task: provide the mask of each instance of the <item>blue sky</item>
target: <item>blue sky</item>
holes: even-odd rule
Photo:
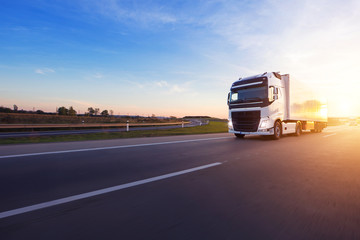
[[[252,1],[215,0],[211,1],[117,1],[113,0],[95,1],[91,0],[77,1],[15,1],[2,1],[0,12],[0,105],[10,107],[15,104],[24,109],[40,109],[53,112],[58,106],[72,106],[82,114],[89,106],[115,110],[115,114],[160,115],[164,116],[205,115],[227,118],[226,96],[231,83],[239,77],[270,71],[281,71],[314,86],[319,94],[329,100],[329,115],[360,115],[359,82],[356,78],[358,67],[357,59],[360,54],[360,6],[359,1],[307,1],[278,1],[274,0]]]

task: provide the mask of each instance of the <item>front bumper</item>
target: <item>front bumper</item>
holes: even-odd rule
[[[270,120],[269,117],[264,117],[266,118],[261,118],[258,125],[256,129],[257,129],[256,131],[252,131],[248,132],[244,131],[240,131],[234,130],[234,127],[231,119],[229,120],[228,125],[229,133],[239,134],[250,135],[273,135],[274,133],[274,129],[273,124]]]
[[[274,131],[273,126],[272,128],[264,129],[259,129],[258,131],[254,132],[248,132],[236,131],[232,129],[229,129],[229,133],[249,135],[273,135],[274,133]]]

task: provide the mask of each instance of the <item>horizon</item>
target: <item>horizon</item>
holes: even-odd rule
[[[113,115],[109,114],[108,116],[124,117],[142,117],[147,118],[151,117],[160,118],[169,118],[174,117],[179,118],[194,117],[215,118],[217,118],[213,116],[209,115],[187,115],[176,117],[178,116],[158,115],[153,114],[149,115],[141,115],[137,114],[133,115],[123,114],[116,114],[115,111]],[[53,114],[58,115],[58,111],[44,111],[41,109],[19,109],[15,112],[9,107],[4,106],[0,105],[0,107],[7,108],[8,108],[14,112],[11,112],[12,113],[21,113],[22,110],[26,113],[33,114]],[[356,115],[352,115],[350,116],[327,116],[327,118],[338,119],[349,119],[360,118],[360,115],[354,116]],[[83,116],[90,113],[87,111],[83,112],[85,113],[79,112],[75,109],[73,109],[77,112],[75,116]],[[110,111],[112,109],[100,109],[100,111],[98,114],[88,115],[91,116],[96,116],[100,117],[101,116],[101,112],[102,110],[106,110]],[[37,113],[38,110],[43,111],[43,113]],[[226,117],[224,118],[218,118],[219,119],[229,119]],[[0,113],[7,113],[5,112],[1,112],[0,110]],[[69,115],[64,115],[67,116],[71,116]],[[60,107],[64,107],[66,106],[62,106]]]
[[[44,0],[26,1],[3,2],[0,12],[1,27],[0,50],[0,105],[11,108],[15,104],[21,109],[33,109],[51,112],[62,106],[68,107],[73,106],[76,111],[83,113],[90,107],[111,110],[117,115],[170,116],[204,115],[220,118],[227,118],[228,112],[226,101],[231,84],[240,77],[250,76],[271,70],[286,73],[317,89],[317,95],[328,99],[328,117],[345,117],[360,116],[360,104],[359,97],[360,83],[356,78],[360,36],[360,3],[356,1],[298,1],[226,1],[196,2],[190,1],[174,2],[152,1],[146,4],[140,1],[62,1],[48,2]]]

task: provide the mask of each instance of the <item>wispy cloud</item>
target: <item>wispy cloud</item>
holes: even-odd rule
[[[213,62],[223,58],[226,64],[230,59],[237,68],[239,75],[247,75],[248,70],[257,72],[266,71],[279,71],[290,74],[299,80],[309,83],[318,90],[316,94],[328,96],[329,103],[336,104],[335,94],[343,91],[344,87],[340,86],[339,81],[345,80],[355,89],[360,89],[360,83],[356,78],[358,70],[357,64],[360,53],[360,24],[360,14],[360,2],[355,0],[342,1],[338,0],[329,1],[321,0],[317,1],[303,0],[286,1],[276,0],[267,0],[250,11],[241,11],[240,5],[234,2],[233,6],[225,11],[219,11],[205,19],[209,24],[207,28],[221,38],[233,48],[233,52],[226,52],[226,55],[215,51],[210,55],[208,51],[204,53],[213,57]],[[347,89],[345,95],[356,99],[358,92]],[[241,14],[233,14],[233,11],[243,12]]]
[[[35,71],[35,73],[45,75],[49,73],[55,73],[55,70],[54,70],[50,68],[37,68],[39,69],[35,69],[34,73]]]
[[[97,79],[100,79],[105,78],[103,77],[105,76],[100,73],[96,73],[92,76]]]
[[[97,48],[93,49],[93,51],[98,52],[104,54],[118,55],[120,52],[116,51],[112,49],[108,49],[101,47],[103,48]]]
[[[184,87],[180,86],[176,84],[174,85],[169,89],[169,93],[182,93],[188,90]]]
[[[135,86],[140,89],[142,89],[148,85],[145,83],[141,83],[137,81],[123,80],[123,82],[125,82],[131,85]]]
[[[168,81],[157,81],[159,82],[155,82],[156,86],[161,87],[166,87],[170,85],[166,82]]]
[[[172,83],[162,80],[163,81],[160,81],[154,82],[153,87],[156,87],[162,89],[165,94],[183,93],[188,92],[195,92],[190,88],[191,82]]]
[[[142,2],[132,1],[131,2],[127,1],[105,0],[103,1],[83,1],[84,5],[86,5],[85,9],[91,8],[91,11],[95,10],[102,15],[109,18],[119,21],[129,21],[129,20],[144,24],[155,23],[172,23],[176,22],[176,17],[172,14],[164,10],[164,6],[153,4],[149,5]]]

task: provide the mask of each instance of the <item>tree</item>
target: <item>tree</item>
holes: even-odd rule
[[[95,115],[98,115],[100,111],[100,109],[99,108],[95,108],[94,111]]]
[[[36,113],[39,114],[44,114],[45,112],[41,110],[37,110]]]
[[[74,110],[72,106],[70,106],[68,114],[71,116],[76,116],[77,112]]]
[[[113,116],[114,111],[112,110],[110,110],[110,115]]]
[[[12,111],[11,109],[6,107],[0,106],[0,112],[9,113],[13,112]]]
[[[14,112],[17,112],[18,110],[18,106],[14,104],[13,107]]]
[[[58,114],[61,115],[68,115],[69,111],[68,109],[63,106],[58,109]]]
[[[88,110],[90,116],[94,115],[95,111],[92,107],[89,107]]]
[[[103,110],[101,113],[102,116],[109,116],[108,110]]]

